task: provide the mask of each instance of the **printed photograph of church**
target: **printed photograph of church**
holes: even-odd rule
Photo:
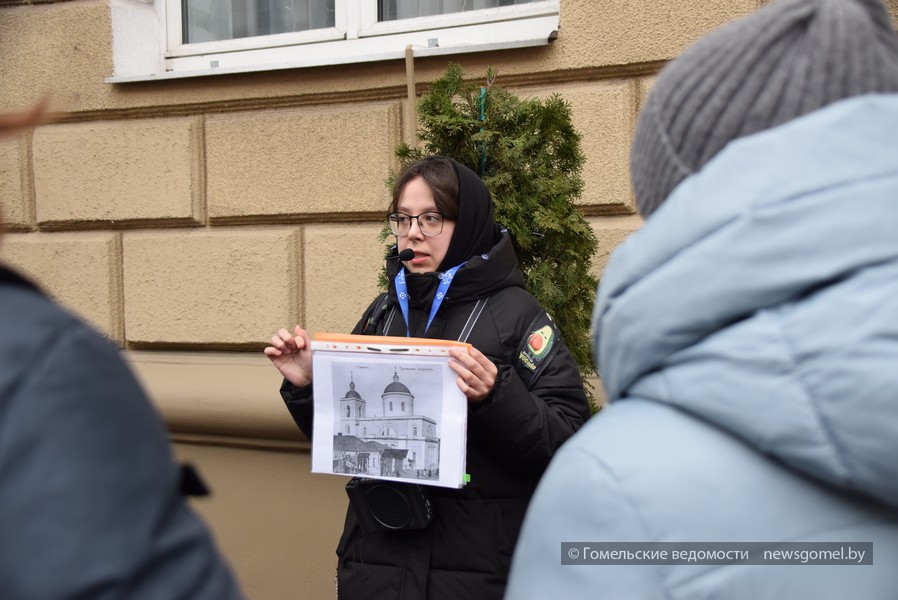
[[[334,369],[335,391],[342,389],[348,390],[340,397],[335,399],[335,432],[333,446],[333,473],[435,480],[439,478],[440,443],[438,422],[429,415],[440,415],[439,394],[435,393],[433,382],[434,371],[431,367],[415,368],[408,367],[394,368],[392,376],[386,374],[383,369],[361,370],[357,367],[344,369]],[[417,400],[411,389],[418,390],[421,394]]]

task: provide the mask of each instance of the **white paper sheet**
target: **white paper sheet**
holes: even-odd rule
[[[465,474],[467,400],[456,384],[456,374],[448,366],[450,344],[433,339],[417,345],[415,339],[378,338],[371,336],[339,336],[343,341],[313,341],[314,423],[312,453],[312,472],[356,476],[455,488],[463,487]]]

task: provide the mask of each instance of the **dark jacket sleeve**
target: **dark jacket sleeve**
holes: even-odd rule
[[[234,599],[242,595],[207,530],[181,496],[178,468],[173,459],[164,425],[114,346],[73,319],[66,319],[61,329],[43,332],[45,338],[32,344],[29,356],[19,358],[27,364],[16,386],[0,401],[0,532],[0,580],[4,598],[80,598],[84,597]]]
[[[588,403],[579,369],[559,333],[556,342],[559,347],[547,364],[543,366],[528,387],[513,365],[517,349],[531,332],[519,324],[525,322],[519,319],[513,336],[515,352],[509,353],[505,361],[497,363],[498,373],[493,391],[481,405],[472,405],[469,417],[470,428],[507,464],[524,470],[537,477],[542,474],[557,449],[579,429],[590,416]]]
[[[313,424],[313,398],[312,385],[301,387],[296,387],[288,380],[284,379],[280,388],[280,394],[286,405],[288,410],[298,427],[309,440],[312,440]]]
[[[313,419],[314,415],[313,406],[313,392],[312,385],[297,387],[284,378],[280,390],[280,394],[296,424],[306,437],[311,441],[313,432]],[[376,310],[383,310],[386,306],[383,301],[386,295],[381,293],[368,307],[359,321],[353,329],[351,334],[360,334],[365,330]]]

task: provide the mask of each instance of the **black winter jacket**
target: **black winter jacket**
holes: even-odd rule
[[[534,331],[549,322],[541,305],[527,293],[508,234],[503,232],[491,253],[471,258],[458,272],[428,331],[424,330],[438,282],[437,273],[407,275],[410,297],[409,331],[413,337],[458,339],[478,299],[489,298],[467,341],[482,352],[499,367],[494,391],[481,403],[469,408],[466,467],[471,481],[461,490],[430,487],[435,516],[433,522],[424,529],[362,534],[351,506],[337,551],[339,559],[339,598],[344,599],[436,600],[499,599],[503,595],[512,553],[531,494],[554,453],[589,418],[588,405],[577,366],[554,325],[551,351],[543,361],[534,363],[535,372],[520,366],[519,353]],[[352,332],[405,337],[406,324],[396,303],[396,291],[391,283],[385,310],[375,300]],[[281,392],[297,424],[311,439],[312,427],[312,401],[310,388],[296,388],[285,381]],[[388,258],[390,280],[401,264]]]

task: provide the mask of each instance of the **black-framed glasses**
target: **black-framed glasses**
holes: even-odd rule
[[[399,237],[404,237],[408,235],[410,230],[412,220],[415,219],[422,234],[426,236],[437,236],[443,231],[444,216],[437,212],[429,211],[415,215],[411,215],[401,212],[395,212],[387,215],[387,220],[393,234]]]

